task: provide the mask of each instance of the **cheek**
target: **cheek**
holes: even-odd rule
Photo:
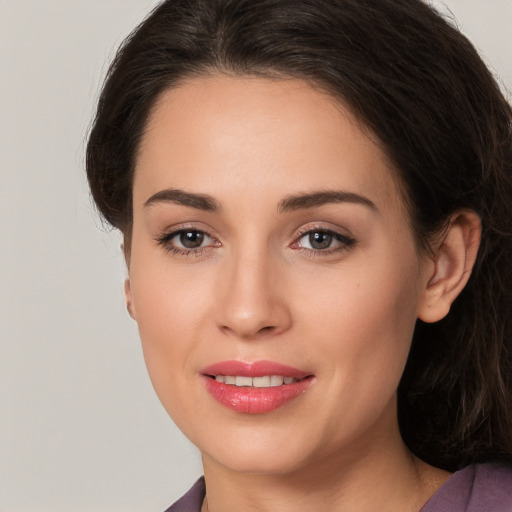
[[[375,289],[368,295],[360,288],[356,293],[351,294],[348,300],[341,298],[337,301],[331,300],[326,307],[321,330],[326,332],[320,338],[325,341],[325,352],[330,351],[333,357],[333,361],[345,356],[350,362],[354,373],[371,367],[375,369],[381,368],[390,370],[397,364],[401,368],[402,362],[407,356],[415,323],[415,314],[410,300],[402,300],[406,297],[394,297],[387,295],[379,296]]]
[[[176,387],[177,376],[189,374],[193,369],[190,357],[199,337],[198,332],[204,323],[205,312],[208,311],[208,297],[212,294],[209,290],[211,284],[205,279],[190,278],[186,272],[175,272],[164,264],[160,266],[154,262],[144,265],[143,261],[132,260],[131,277],[131,285],[135,312],[147,369],[156,391],[162,401],[167,403],[170,398],[170,390]]]
[[[336,282],[331,281],[326,293],[307,294],[302,301],[302,315],[305,319],[304,327],[314,326],[318,357],[328,361],[333,375],[333,385],[339,389],[357,389],[361,395],[366,395],[371,399],[372,393],[389,395],[395,392],[406,362],[415,326],[418,300],[417,281],[417,268],[413,263],[407,267],[388,264],[376,264],[352,269]],[[316,288],[305,284],[304,289],[311,291]]]
[[[180,266],[170,263],[170,257],[165,254],[156,256],[144,254],[152,250],[147,248],[132,257],[130,277],[134,308],[137,322],[141,331],[151,333],[150,339],[156,341],[162,337],[169,339],[177,336],[183,331],[187,331],[197,326],[198,313],[206,308],[213,282],[207,271],[199,272],[190,265]]]

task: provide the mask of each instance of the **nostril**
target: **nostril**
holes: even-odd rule
[[[277,330],[277,327],[272,325],[254,329],[241,327],[237,328],[230,327],[229,325],[223,325],[219,327],[225,334],[229,334],[239,336],[243,338],[250,338],[274,334]]]

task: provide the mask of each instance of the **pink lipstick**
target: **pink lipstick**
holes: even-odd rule
[[[201,373],[203,375],[206,388],[213,398],[225,406],[237,412],[253,414],[260,414],[269,412],[278,408],[304,393],[313,382],[313,375],[298,369],[288,366],[268,361],[260,361],[249,363],[238,361],[225,361],[205,367]]]

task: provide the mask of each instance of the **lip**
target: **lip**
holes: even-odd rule
[[[259,377],[267,375],[281,375],[285,377],[294,377],[298,379],[302,379],[312,374],[296,368],[271,361],[262,360],[253,362],[246,362],[233,360],[215,363],[204,368],[201,372],[204,375],[237,375],[251,377]]]
[[[240,413],[261,414],[270,412],[288,403],[306,392],[313,382],[314,378],[310,373],[285,365],[269,361],[258,361],[250,363],[239,361],[224,361],[206,367],[201,372],[206,389],[215,400],[232,410]],[[216,375],[233,375],[251,377],[259,377],[269,375],[279,375],[285,377],[293,377],[300,380],[294,383],[280,386],[264,388],[242,387],[218,382],[210,377]]]

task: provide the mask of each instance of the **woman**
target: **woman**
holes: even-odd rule
[[[128,274],[125,291],[129,313],[138,323],[147,367],[157,394],[171,417],[201,452],[205,476],[170,511],[292,510],[499,511],[512,510],[512,427],[510,367],[512,276],[512,168],[511,109],[471,44],[432,9],[418,0],[169,0],[158,6],[124,43],[108,73],[87,148],[87,170],[93,196],[104,218],[123,232]]]

